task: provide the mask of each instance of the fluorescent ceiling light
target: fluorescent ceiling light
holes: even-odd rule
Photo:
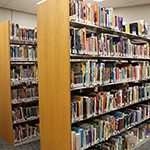
[[[38,5],[48,0],[43,0],[37,3],[37,5]]]
[[[96,2],[101,2],[105,0],[92,0]]]

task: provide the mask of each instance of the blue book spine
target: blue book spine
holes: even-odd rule
[[[97,81],[99,81],[99,64],[96,64],[97,70]]]
[[[12,36],[14,36],[14,26],[15,26],[13,22],[12,27],[12,32],[13,32]]]
[[[17,52],[18,52],[17,48],[15,48],[15,58],[17,58]]]
[[[108,22],[107,17],[107,11],[105,11],[105,23],[106,27],[105,25],[106,29],[108,27],[107,24],[107,20]]]
[[[86,77],[86,84],[88,87],[88,67],[87,62],[85,67],[86,69],[85,79]]]
[[[133,118],[132,123],[134,123],[135,117],[135,112],[133,112]]]
[[[87,146],[89,143],[89,135],[88,137],[89,132],[89,130],[86,135],[86,140],[87,138],[86,142],[87,140]]]
[[[115,83],[115,82],[116,76],[115,78],[116,74],[115,70],[116,70],[114,66],[113,71],[113,83]]]
[[[76,36],[76,48],[77,54],[79,54],[78,45],[78,32],[79,31],[75,30]]]
[[[102,135],[103,127],[103,123],[101,121],[100,125],[101,123],[101,129],[100,127],[101,132],[99,133],[101,133],[100,138],[100,142],[102,142]]]
[[[81,135],[81,149],[83,147],[84,139],[84,130],[83,129],[79,129],[79,131]]]
[[[88,98],[88,116],[90,113],[90,98]]]
[[[96,25],[95,24],[94,19],[94,8],[92,8],[92,24]]]

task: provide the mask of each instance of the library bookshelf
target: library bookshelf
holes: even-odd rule
[[[10,69],[11,71],[11,65],[24,65],[37,64],[37,60],[33,61],[25,61],[21,60],[19,61],[15,60],[11,60],[10,55],[10,45],[31,45],[35,44],[34,42],[28,43],[24,43],[28,41],[22,40],[21,41],[17,40],[10,39],[10,23],[11,22],[7,21],[6,22],[0,25],[0,33],[1,31],[0,40],[1,38],[0,45],[0,54],[1,52],[0,59],[0,67],[1,71],[0,78],[0,84],[4,86],[1,86],[0,89],[1,92],[0,97],[0,119],[3,120],[0,124],[0,130],[1,138],[14,147],[15,146],[17,146],[29,143],[40,139],[40,137],[31,138],[17,143],[14,143],[14,134],[13,127],[14,125],[18,125],[24,123],[30,122],[40,119],[37,117],[38,118],[33,118],[29,120],[25,120],[14,122],[13,121],[12,109],[14,105],[18,105],[22,102],[12,102],[11,95],[11,90],[13,86],[23,85],[21,84],[24,82],[15,81],[17,82],[12,82],[11,79],[11,74]],[[32,84],[36,84],[39,82],[37,81],[32,81]],[[36,98],[32,101],[38,101],[38,98]]]
[[[42,3],[38,4],[37,9],[38,36],[38,59],[39,81],[39,92],[40,122],[41,148],[43,150],[53,149],[52,150],[60,149],[58,150],[71,150],[71,127],[73,124],[87,120],[93,117],[97,117],[118,110],[143,102],[134,103],[130,105],[120,108],[115,109],[86,119],[71,123],[71,96],[72,92],[80,90],[84,90],[97,87],[97,86],[87,87],[82,87],[71,89],[70,86],[70,63],[73,63],[72,59],[97,59],[98,61],[105,60],[119,60],[123,61],[125,60],[129,62],[134,61],[150,61],[150,58],[123,57],[109,56],[98,56],[76,55],[70,55],[69,40],[69,24],[71,28],[72,27],[79,28],[85,27],[89,30],[93,30],[93,32],[100,32],[107,33],[120,36],[125,36],[129,38],[134,41],[140,40],[140,43],[150,42],[150,39],[145,38],[123,32],[117,31],[110,29],[85,24],[71,21],[69,22],[69,0],[57,0],[53,1],[45,1]],[[115,85],[136,82],[141,82],[148,81],[149,78],[138,81],[126,81],[118,83],[113,83],[105,85],[100,85],[99,87]],[[114,135],[118,135],[138,125],[137,123],[132,126],[127,128],[123,131]],[[146,118],[138,123],[140,124],[150,118]],[[142,142],[147,141],[147,139],[142,141]],[[143,101],[147,101],[147,99]]]

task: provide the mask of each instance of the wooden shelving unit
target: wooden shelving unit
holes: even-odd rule
[[[47,149],[56,150],[56,149],[63,150],[71,150],[71,95],[72,91],[84,89],[89,88],[95,88],[93,87],[85,87],[73,89],[70,88],[70,59],[95,59],[114,60],[144,61],[150,61],[150,58],[145,58],[113,57],[97,56],[75,55],[70,55],[69,46],[69,0],[56,0],[54,1],[45,1],[42,3],[38,4],[37,11],[38,33],[38,59],[39,81],[39,96],[40,118],[40,124],[41,146],[41,150],[49,150]],[[142,40],[143,43],[150,42],[150,39],[126,33],[96,26],[84,24],[85,23],[70,22],[70,26],[75,27],[85,27],[89,29],[94,31],[108,33],[112,34],[116,34],[120,36],[125,36],[131,39],[137,39]],[[118,84],[122,84],[136,81],[129,81],[125,82],[119,83],[114,83],[101,86],[108,86]],[[121,109],[123,109],[119,108],[111,111],[110,112]],[[135,126],[132,126],[124,131],[130,129]],[[150,118],[147,118],[141,122],[145,121]],[[129,107],[126,106],[122,108]],[[71,64],[73,61],[71,60]],[[147,79],[143,79],[146,81]]]
[[[0,25],[0,66],[1,71],[0,76],[0,99],[0,119],[1,121],[0,126],[0,130],[1,138],[11,145],[14,146],[22,145],[36,140],[39,140],[40,137],[39,137],[32,139],[26,140],[22,142],[16,143],[14,145],[13,132],[13,125],[25,122],[28,122],[28,120],[22,121],[21,121],[17,123],[13,123],[12,116],[12,104],[14,104],[11,100],[11,86],[12,86],[11,82],[11,78],[10,73],[11,75],[10,69],[12,64],[24,64],[29,63],[27,64],[37,63],[37,61],[11,61],[10,58],[10,44],[14,44],[10,39],[10,23],[11,22],[7,21],[6,22]],[[31,45],[32,45],[32,43],[28,44]],[[37,118],[33,119],[34,120],[39,118]],[[33,120],[29,120],[30,121],[32,121]],[[18,45],[17,42],[16,44]]]
[[[41,3],[37,7],[37,16],[38,36],[37,34],[38,40],[38,67],[39,89],[39,97],[40,119],[40,126],[41,148],[43,150],[71,150],[71,114],[70,116],[71,108],[70,103],[71,99],[70,92],[70,60],[69,37],[69,0],[49,0]]]

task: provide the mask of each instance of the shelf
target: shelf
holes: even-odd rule
[[[34,98],[36,99],[26,100],[22,100],[19,102],[12,102],[12,104],[15,104],[13,105],[23,103],[28,103],[32,102],[37,101],[40,99],[38,98]]]
[[[126,129],[125,129],[122,131],[113,135],[107,138],[109,139],[115,136],[119,135],[124,132],[142,123],[150,119],[150,117],[148,118],[147,118],[141,121],[137,124],[137,123],[131,126]],[[98,144],[99,143],[101,143],[107,141],[106,139],[105,141],[99,142],[95,144],[84,149],[85,150],[89,148]],[[139,145],[138,144],[138,146],[139,146]],[[135,147],[134,148],[135,150]]]
[[[71,27],[80,28],[86,27],[88,29],[92,30],[94,32],[98,32],[107,33],[115,35],[123,36],[127,37],[131,39],[138,39],[143,40],[138,43],[145,43],[145,41],[150,42],[150,39],[143,37],[135,35],[121,31],[117,31],[113,29],[109,28],[106,28],[97,26],[84,23],[72,21],[70,21],[70,25]]]
[[[36,60],[10,60],[10,62],[13,66],[13,64],[15,65],[19,64],[17,65],[22,64],[37,64],[39,62]]]
[[[83,63],[88,61],[86,60],[74,60],[76,61],[70,60],[70,63]]]
[[[14,144],[15,147],[22,145],[27,144],[31,142],[33,142],[41,139],[40,138],[38,135],[37,137],[29,139],[26,140],[21,142],[17,143]]]
[[[34,117],[36,118],[25,120],[14,123],[13,124],[13,125],[21,123],[33,121],[39,119],[39,117]]]
[[[82,122],[90,119],[93,118],[107,114],[111,112],[115,111],[129,107],[140,103],[148,101],[150,99],[146,99],[146,100],[139,101],[139,102],[128,105],[127,106],[123,106],[123,107],[111,110],[104,113],[102,113],[98,115],[92,116],[88,118],[76,121],[71,123],[72,125],[76,123]]]
[[[142,140],[141,142],[137,143],[135,147],[131,148],[131,150],[134,150],[139,147],[145,143],[150,140],[150,136],[148,137],[147,138]]]
[[[29,85],[38,84],[38,80],[26,80],[22,81],[11,81],[11,86],[16,86],[25,84]]]
[[[150,61],[150,58],[138,58],[134,57],[136,58],[132,57],[127,57],[113,56],[99,56],[85,55],[76,55],[70,54],[70,58],[73,59],[96,59],[111,60],[128,60],[133,61],[131,60],[140,61]]]
[[[112,85],[123,84],[135,82],[136,83],[144,81],[150,80],[150,78],[144,78],[146,79],[138,80],[134,80],[121,82],[111,83],[103,85],[98,85],[86,87],[80,87],[72,89],[70,90],[72,91],[86,89],[98,87],[111,86]]]
[[[36,41],[26,40],[21,40],[17,39],[19,40],[15,39],[10,39],[10,44],[13,45],[22,45],[35,46],[37,45],[37,42]]]

